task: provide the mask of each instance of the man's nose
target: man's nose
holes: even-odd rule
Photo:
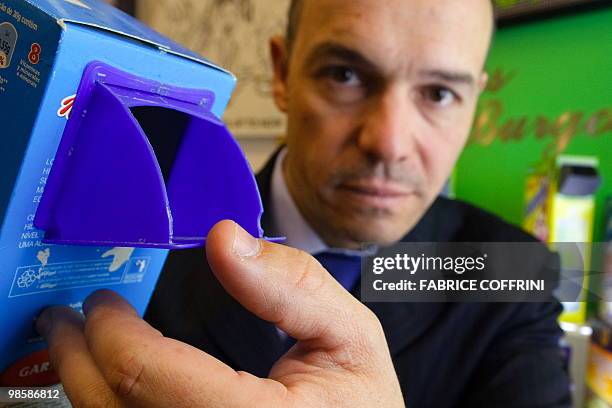
[[[414,153],[415,145],[413,124],[416,113],[410,101],[407,91],[398,86],[385,91],[373,99],[364,119],[364,123],[359,136],[358,144],[360,149],[374,160],[390,163],[406,161]]]

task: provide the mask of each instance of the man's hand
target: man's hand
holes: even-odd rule
[[[67,394],[74,406],[219,407],[403,407],[403,399],[381,326],[375,315],[347,292],[310,256],[298,250],[254,239],[234,222],[222,221],[210,231],[206,248],[208,260],[216,276],[228,292],[250,311],[262,318],[273,323],[298,341],[292,349],[276,363],[267,379],[236,371],[206,353],[180,342],[167,338],[140,319],[130,305],[111,291],[99,291],[89,297],[83,307],[86,318],[66,307],[48,308],[37,321],[37,328],[48,341],[52,364],[58,372]]]

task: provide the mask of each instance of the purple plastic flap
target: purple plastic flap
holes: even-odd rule
[[[263,237],[260,221],[263,209],[255,178],[238,144],[220,120],[210,112],[215,97],[211,91],[173,87],[128,74],[101,62],[92,62],[84,71],[73,109],[65,130],[34,221],[36,227],[45,231],[45,242],[53,244],[131,247],[176,249],[202,246],[211,227],[222,219],[233,219],[256,237]]]

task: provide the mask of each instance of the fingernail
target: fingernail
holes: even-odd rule
[[[232,248],[232,252],[239,257],[243,259],[248,258],[254,257],[260,253],[261,249],[261,244],[259,240],[253,237],[246,231],[235,222],[235,231],[234,240]]]
[[[46,338],[51,331],[53,325],[52,318],[52,313],[48,307],[42,312],[36,320],[35,327],[37,331],[42,337]]]

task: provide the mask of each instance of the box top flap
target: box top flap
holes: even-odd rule
[[[122,35],[148,44],[163,51],[196,61],[230,74],[229,72],[217,66],[196,53],[178,44],[150,28],[136,19],[118,9],[99,0],[26,0],[31,5],[57,20],[59,24],[72,23],[88,26]]]

